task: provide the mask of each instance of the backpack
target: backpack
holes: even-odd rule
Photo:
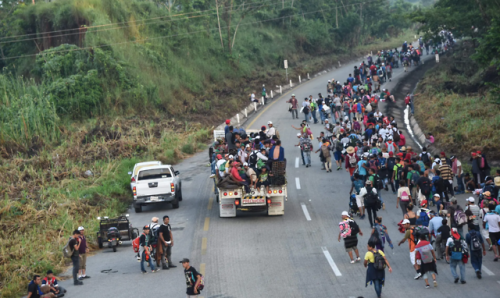
[[[387,141],[386,146],[388,152],[392,152],[395,153],[395,147],[394,142],[388,143]]]
[[[393,169],[395,165],[395,158],[388,158],[387,161],[387,168],[390,170],[388,171],[393,171]]]
[[[426,245],[415,249],[420,253],[420,254],[422,262],[426,264],[431,263],[433,260],[432,249],[430,245]]]
[[[256,150],[252,152],[249,158],[249,162],[248,163],[250,167],[255,167],[255,166],[257,162],[258,158],[257,153],[259,152]]]
[[[417,184],[417,182],[420,177],[419,173],[417,172],[419,171],[414,170],[410,172],[412,173],[411,181],[411,184],[414,186],[418,185]]]
[[[415,245],[417,244],[420,239],[421,236],[423,235],[427,237],[428,237],[429,233],[429,229],[428,231],[427,227],[417,227],[412,230],[412,232],[413,240]]]
[[[369,160],[368,164],[369,166],[369,168],[372,168],[376,173],[378,170],[377,165],[377,161],[379,160]]]
[[[71,249],[69,246],[69,242],[71,241],[72,237],[70,237],[68,241],[65,246],[64,245],[62,252],[63,250],[63,256],[66,258],[71,258],[74,252],[74,249]]]
[[[344,149],[343,146],[342,142],[341,142],[337,140],[336,139],[335,147],[336,151],[340,151],[339,152],[343,150]]]
[[[197,289],[198,293],[204,289],[204,278],[202,274],[200,273],[199,272],[200,278],[200,283],[198,284]],[[193,281],[193,285],[196,284],[196,280],[192,272],[191,273],[191,277]]]
[[[410,104],[410,98],[411,97],[407,96],[405,98],[405,104],[408,105]]]
[[[374,268],[377,270],[384,270],[386,265],[386,263],[384,258],[378,251],[376,252],[372,252],[372,253],[374,256]]]
[[[134,252],[137,253],[139,252],[140,246],[140,236],[136,238],[132,241],[132,243]]]
[[[323,155],[324,158],[332,157],[331,156],[330,152],[327,146],[322,146],[321,148]]]
[[[471,246],[471,251],[480,251],[481,249],[481,245],[479,237],[481,237],[482,236],[478,235],[477,231],[473,230],[470,233],[471,243],[470,248]]]
[[[467,222],[467,217],[463,210],[458,209],[458,210],[455,211],[454,216],[455,223],[459,226],[462,226],[466,224]]]
[[[355,154],[348,154],[349,163],[350,167],[356,167],[357,163],[357,160]]]
[[[429,217],[426,211],[422,209],[421,210],[419,216],[416,221],[416,225],[424,226],[428,226],[429,224]]]
[[[408,202],[410,200],[409,193],[408,195],[407,191],[402,191],[400,198],[401,202],[402,201]]]
[[[378,199],[378,195],[374,193],[373,192],[373,188],[371,187],[367,188],[366,187],[367,192],[368,193],[364,195],[364,200],[365,206],[370,207],[375,207],[377,204]]]
[[[430,182],[427,178],[427,180],[423,180],[420,187],[421,192],[424,196],[428,197],[428,194],[429,196],[431,189]]]
[[[449,251],[449,255],[450,255],[452,260],[462,260],[463,256],[463,248],[461,243],[461,239],[459,239],[457,240],[453,238],[453,241],[450,246],[451,248]]]
[[[382,189],[384,188],[382,180],[378,174],[375,174],[371,176],[374,178],[374,183],[373,183],[375,188],[378,190]]]
[[[353,124],[353,128],[356,132],[357,131],[361,130],[361,127],[359,122],[357,121],[356,120]]]
[[[400,140],[400,136],[398,131],[396,130],[398,129],[394,130],[393,131],[393,141],[395,142],[399,142]]]
[[[396,173],[396,177],[398,181],[404,180],[403,174],[404,170],[402,165],[398,164],[397,166]]]
[[[310,110],[310,107],[309,106],[305,106],[303,110],[304,115],[305,114],[308,114]]]
[[[302,151],[303,150],[305,152],[310,152],[311,150],[311,143],[309,142],[305,142],[303,145]]]
[[[340,233],[341,233],[341,237],[344,238],[348,237],[352,235],[352,231],[351,227],[349,223],[349,221],[343,221],[339,223]]]

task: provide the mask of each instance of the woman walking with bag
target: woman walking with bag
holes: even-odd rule
[[[375,248],[376,244],[369,241],[367,247],[368,251],[365,255],[364,265],[367,269],[366,280],[366,288],[369,283],[373,283],[377,297],[380,298],[382,291],[382,287],[385,283],[385,267],[387,267],[390,273],[392,273],[392,269],[390,265],[383,252]]]

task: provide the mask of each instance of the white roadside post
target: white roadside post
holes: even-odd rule
[[[301,83],[301,76],[299,74],[299,83]]]
[[[264,97],[261,97],[261,104],[264,105]]]
[[[284,60],[284,67],[286,71],[286,79],[288,82],[288,71],[287,73],[288,67],[288,61],[286,60]]]
[[[247,118],[248,117],[247,112],[247,108],[245,108],[244,112],[245,110],[245,118]]]
[[[292,82],[292,80],[290,80],[290,88],[292,88],[293,87]]]
[[[271,90],[271,99],[273,99],[273,90]]]
[[[255,102],[254,103],[254,110],[257,111],[257,106]]]
[[[282,95],[282,86],[280,84],[280,95]]]
[[[307,78],[310,79],[310,76],[308,72],[307,74]]]
[[[237,123],[240,124],[240,119],[239,114],[235,115],[237,116]]]

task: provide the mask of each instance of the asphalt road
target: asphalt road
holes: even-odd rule
[[[298,86],[280,98],[273,101],[263,110],[248,120],[246,128],[257,129],[271,119],[279,131],[284,145],[287,162],[288,200],[285,205],[285,216],[270,217],[257,213],[239,213],[237,218],[219,218],[217,205],[214,199],[212,182],[207,164],[207,153],[203,152],[181,162],[175,168],[181,172],[184,199],[176,211],[167,205],[146,209],[139,215],[130,210],[130,218],[134,226],[141,227],[149,222],[153,216],[169,215],[174,236],[173,259],[176,263],[184,257],[190,258],[193,266],[204,274],[206,287],[201,296],[218,298],[231,297],[376,297],[373,286],[365,287],[365,269],[361,263],[351,264],[342,242],[337,241],[341,212],[348,209],[349,175],[345,170],[326,173],[320,169],[319,157],[314,155],[311,168],[302,167],[299,148],[292,146],[297,143],[296,132],[290,125],[299,126],[301,120],[293,120],[285,102],[293,92],[300,101],[308,95],[326,94],[327,79],[335,78],[343,81],[359,62],[357,61]],[[104,249],[87,260],[88,275],[93,277],[84,281],[85,286],[74,287],[71,280],[61,282],[69,291],[68,297],[105,297],[109,295],[123,297],[185,297],[185,282],[181,266],[151,274],[143,275],[129,243],[125,243],[115,254],[108,249]],[[448,265],[442,261],[438,261],[438,287],[425,290],[423,281],[413,279],[415,273],[409,259],[408,244],[393,249],[387,248],[387,256],[394,270],[392,274],[386,273],[386,284],[383,290],[383,297],[402,297],[407,293],[416,295],[426,294],[430,297],[452,297],[481,296],[496,297],[500,291],[500,265],[492,261],[493,256],[490,251],[483,262],[483,280],[477,280],[469,261],[467,265],[467,285],[454,284]],[[397,229],[397,224],[401,219],[401,211],[395,208],[396,197],[390,192],[382,192],[387,209],[379,212],[395,244],[402,236]],[[360,256],[364,258],[369,231],[368,219],[357,221],[365,235],[359,238]],[[394,69],[393,81],[383,86],[390,90],[404,76],[403,69]],[[315,137],[325,129],[319,124],[310,124]],[[458,196],[460,204],[465,204],[465,196]],[[383,112],[385,104],[381,102],[380,106]],[[112,268],[110,273],[101,272]],[[424,56],[429,60],[434,56]]]

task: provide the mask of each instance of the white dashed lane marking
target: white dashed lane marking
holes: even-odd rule
[[[295,168],[298,168],[299,166],[299,157],[296,157],[295,164]]]
[[[342,276],[342,275],[339,270],[333,259],[328,250],[326,247],[322,247],[323,252],[329,264],[334,272],[336,276]]]
[[[304,203],[301,203],[301,206],[307,221],[311,221],[311,218],[306,206]]]
[[[297,189],[301,189],[300,182],[300,180],[297,176],[295,179],[296,183],[296,187]]]

